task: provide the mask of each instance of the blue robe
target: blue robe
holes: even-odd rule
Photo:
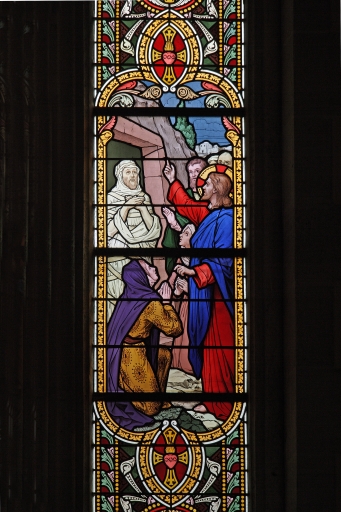
[[[234,317],[233,258],[223,257],[219,257],[219,249],[224,249],[233,248],[233,208],[220,208],[212,211],[200,224],[196,232],[192,238],[191,243],[193,248],[218,248],[217,257],[209,258],[192,258],[189,266],[193,267],[204,263],[208,264],[211,269],[218,287],[232,318]],[[189,311],[188,328],[190,344],[189,353],[189,358],[196,378],[200,378],[203,364],[202,345],[208,329],[212,310],[214,289],[215,283],[199,290],[193,278],[189,278]]]

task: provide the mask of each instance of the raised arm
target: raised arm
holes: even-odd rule
[[[207,215],[208,215],[209,211],[207,207],[209,203],[205,202],[200,202],[193,199],[188,195],[180,181],[176,180],[170,187],[168,193],[168,199],[176,208],[179,213],[189,219],[194,225],[198,226]]]
[[[188,195],[180,181],[176,180],[176,170],[174,164],[167,163],[164,170],[164,174],[170,185],[168,193],[168,199],[176,208],[179,213],[189,219],[194,224],[197,226],[209,213],[207,202],[199,202],[193,199]]]

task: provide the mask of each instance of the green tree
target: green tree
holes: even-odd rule
[[[180,117],[180,116],[176,118],[176,122],[174,127],[183,135],[190,149],[194,150],[196,143],[196,134],[193,126],[189,121],[187,117]],[[184,101],[180,101],[179,105],[177,106],[181,108],[185,106]]]

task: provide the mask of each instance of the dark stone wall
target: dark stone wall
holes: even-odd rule
[[[340,251],[341,144],[340,7],[337,1],[289,1],[277,2],[265,0],[257,3],[249,2],[247,12],[250,43],[248,66],[249,87],[248,91],[250,242],[249,272],[251,379],[251,454],[253,505],[256,511],[341,511],[340,404]]]
[[[56,511],[87,510],[89,501],[89,406],[88,401],[89,381],[89,285],[88,274],[89,214],[89,144],[90,72],[91,2],[0,2],[1,162],[1,288],[1,426],[2,460],[1,511]]]
[[[285,511],[284,492],[285,487],[284,456],[284,419],[283,312],[283,262],[281,136],[282,129],[281,86],[281,1],[247,2],[248,38],[249,42],[247,55],[248,71],[248,94],[246,106],[247,113],[248,149],[246,160],[248,171],[248,180],[249,252],[248,271],[249,302],[250,392],[250,422],[251,440],[250,453],[252,505],[256,511]]]
[[[284,259],[283,275],[284,281],[284,336],[286,407],[286,501],[288,510],[341,510],[340,491],[340,434],[341,430],[340,411],[340,264],[340,245],[341,139],[341,108],[340,96],[341,84],[340,61],[340,3],[332,0],[325,2],[284,2],[282,38],[283,62],[283,123],[282,156]]]
[[[247,59],[248,95],[246,107],[248,140],[248,297],[250,361],[250,457],[252,510],[256,512],[341,511],[341,430],[340,417],[341,353],[341,287],[340,262],[341,182],[340,59],[339,3],[335,0],[318,1],[262,0],[247,3]],[[0,169],[1,345],[1,511],[86,511],[90,508],[89,428],[90,408],[89,322],[91,307],[91,219],[91,56],[92,2],[0,2]]]

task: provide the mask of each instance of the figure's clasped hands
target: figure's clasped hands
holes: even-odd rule
[[[130,209],[132,208],[141,209],[139,208],[144,202],[144,196],[143,196],[137,195],[139,196],[132,196],[127,199],[125,205],[127,207]]]
[[[179,296],[180,295],[184,292],[184,293],[188,293],[188,282],[186,279],[178,277],[175,282],[174,291],[175,295]]]
[[[164,302],[169,302],[172,294],[172,290],[168,282],[166,281],[164,281],[161,285],[158,290],[158,292],[161,296],[163,298]]]

